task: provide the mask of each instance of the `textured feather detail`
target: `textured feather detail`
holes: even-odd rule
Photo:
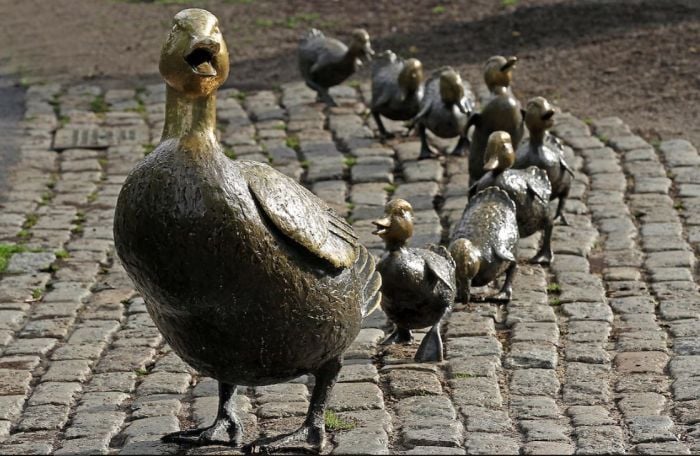
[[[320,30],[313,28],[301,37],[301,41],[303,42],[313,38],[323,38],[326,36]]]
[[[364,246],[358,245],[356,269],[359,281],[364,284],[363,291],[363,299],[362,314],[363,318],[371,314],[379,305],[381,301],[381,275],[376,269],[375,261]]]

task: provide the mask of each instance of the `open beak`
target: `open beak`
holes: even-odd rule
[[[555,113],[555,111],[550,109],[542,115],[542,120],[546,120],[544,121],[551,119]]]
[[[513,56],[508,58],[506,63],[501,67],[501,72],[505,72],[513,68],[517,62],[518,61],[517,57]]]
[[[493,157],[487,162],[486,162],[483,168],[485,171],[489,171],[493,170],[497,168],[499,164],[499,161],[497,157]]]
[[[391,223],[390,219],[388,217],[384,217],[386,218],[379,219],[372,222],[377,228],[376,230],[372,232],[372,234],[379,235],[385,234],[389,228]]]
[[[221,44],[209,38],[204,38],[195,41],[188,52],[184,57],[185,61],[189,64],[195,74],[205,77],[215,77],[217,72],[213,64],[215,59],[219,52]]]

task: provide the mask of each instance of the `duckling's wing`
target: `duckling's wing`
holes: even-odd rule
[[[296,182],[265,164],[246,161],[242,169],[253,197],[269,220],[285,235],[318,257],[328,261],[337,268],[346,268],[352,266],[356,258],[357,237],[350,225],[315,195]]]
[[[551,194],[551,184],[545,170],[542,169],[535,166],[530,166],[525,171],[525,177],[527,185],[527,190],[532,193],[538,198],[544,202],[548,202]]]
[[[338,40],[331,38],[325,38],[325,39],[317,43],[317,58],[311,68],[311,75],[322,69],[324,69],[329,65],[338,63],[345,55],[348,49],[346,45]]]
[[[444,247],[431,245],[428,250],[421,251],[421,255],[425,262],[426,267],[442,282],[448,287],[453,290],[455,290],[454,261],[449,253]]]
[[[493,247],[493,252],[495,256],[504,261],[514,262],[516,261],[515,257],[511,251],[507,249],[505,245],[499,243]]]

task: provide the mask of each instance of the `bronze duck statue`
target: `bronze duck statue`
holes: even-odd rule
[[[512,74],[517,58],[513,57],[507,59],[501,56],[494,56],[487,61],[484,68],[484,80],[491,94],[480,113],[474,113],[469,119],[467,130],[474,125],[474,129],[469,148],[469,166],[470,182],[474,184],[484,173],[484,156],[489,136],[496,131],[506,131],[511,137],[512,143],[517,146],[523,137],[524,129],[523,113],[519,101],[514,97],[510,88]]]
[[[536,166],[546,171],[552,187],[551,199],[559,198],[554,220],[560,218],[563,225],[568,225],[563,209],[570,190],[572,180],[574,173],[564,159],[564,152],[562,143],[546,131],[553,126],[555,111],[548,101],[542,97],[537,97],[528,101],[526,108],[525,123],[529,131],[529,140],[521,144],[517,150],[513,169],[522,169],[531,166]]]
[[[413,209],[407,201],[395,198],[386,204],[384,217],[373,222],[378,229],[374,232],[384,240],[387,252],[378,263],[377,268],[382,276],[382,308],[395,326],[394,332],[382,343],[410,343],[413,339],[411,330],[431,326],[415,354],[415,360],[419,362],[443,361],[443,353],[440,326],[442,320],[452,308],[456,291],[454,262],[445,248],[432,246],[432,250],[406,247],[407,241],[413,234]]]
[[[421,62],[414,58],[404,60],[398,57],[391,51],[386,51],[373,60],[372,67],[372,97],[370,108],[382,138],[389,138],[393,136],[386,129],[382,121],[381,115],[392,120],[405,121],[412,119],[419,112],[421,100],[424,92],[423,69]]]
[[[215,443],[238,446],[243,432],[234,401],[238,385],[266,385],[287,381],[309,372],[317,378],[304,424],[294,433],[254,442],[250,448],[271,452],[286,449],[319,451],[326,441],[324,411],[342,363],[343,353],[360,331],[362,317],[379,304],[381,280],[374,261],[345,220],[311,192],[264,163],[227,159],[215,135],[216,113],[215,91],[229,74],[229,55],[215,15],[200,9],[186,9],[177,14],[161,53],[160,71],[166,83],[166,116],[161,144],[131,171],[124,184],[116,206],[114,225],[115,248],[124,267],[144,298],[149,313],[171,348],[188,364],[219,382],[219,407],[213,426],[169,434],[163,440],[201,445]]]
[[[357,29],[352,32],[352,39],[349,47],[337,39],[327,37],[320,31],[312,28],[300,41],[298,49],[298,61],[300,72],[307,86],[318,93],[317,99],[332,107],[337,105],[327,90],[331,87],[340,84],[353,74],[362,63],[371,59],[374,53],[372,49],[368,33],[363,29]]]
[[[551,240],[553,224],[548,205],[551,193],[551,185],[545,171],[535,166],[517,170],[511,168],[515,160],[515,155],[509,134],[502,131],[498,131],[491,134],[489,138],[485,157],[486,163],[483,167],[486,172],[470,189],[470,197],[488,187],[495,186],[505,191],[517,206],[516,215],[520,237],[527,237],[538,231],[544,230],[544,237],[541,249],[530,261],[534,263],[549,264],[553,258],[551,247]]]
[[[471,198],[460,220],[457,224],[452,235],[449,250],[456,264],[457,300],[466,303],[470,300],[470,286],[484,286],[498,278],[505,272],[506,276],[501,291],[490,299],[498,301],[510,301],[512,294],[512,284],[517,265],[517,246],[519,238],[515,204],[506,192],[496,187],[487,187]]]
[[[450,67],[444,67],[433,73],[426,83],[420,110],[411,123],[417,127],[421,142],[421,149],[418,159],[430,158],[435,156],[428,145],[426,133],[426,128],[441,138],[460,137],[451,154],[462,156],[468,144],[467,133],[467,125],[469,117],[473,110],[474,102],[468,97],[460,74]]]

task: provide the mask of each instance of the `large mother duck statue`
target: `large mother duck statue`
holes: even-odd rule
[[[248,449],[270,452],[290,449],[320,451],[326,443],[324,417],[326,405],[342,364],[343,353],[359,332],[362,318],[379,304],[381,280],[374,262],[349,225],[312,193],[267,165],[249,161],[232,161],[224,155],[215,135],[216,91],[229,74],[229,55],[216,16],[202,9],[186,9],[177,14],[161,53],[160,71],[167,85],[166,117],[162,140],[158,147],[131,171],[120,193],[115,214],[114,232],[117,254],[146,302],[149,313],[173,350],[196,370],[219,381],[219,410],[212,427],[169,434],[164,440],[199,444],[221,443],[238,446],[243,433],[234,400],[238,385],[264,385],[285,382],[308,372],[316,376],[307,416],[301,428],[292,433],[253,442]]]

